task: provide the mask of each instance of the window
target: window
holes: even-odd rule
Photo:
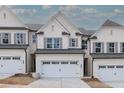
[[[122,54],[123,52],[124,54],[124,43],[120,43],[121,49],[120,48]]]
[[[70,47],[74,48],[78,46],[78,39],[76,38],[70,38],[69,44],[70,42],[69,46],[70,44]]]
[[[17,33],[16,36],[16,44],[24,44],[24,34],[22,33]]]
[[[9,44],[9,33],[3,33],[2,36],[2,43],[5,44]]]
[[[106,66],[99,66],[99,69],[106,68]]]
[[[11,60],[11,57],[3,57],[3,60]]]
[[[123,68],[123,65],[119,65],[117,66],[115,67],[117,68]]]
[[[36,43],[36,35],[32,35],[32,43]]]
[[[48,61],[44,61],[43,64],[50,64],[50,62]]]
[[[70,64],[77,64],[77,61],[71,61]]]
[[[110,68],[114,68],[116,66],[111,65],[110,67],[110,65],[106,67]]]
[[[87,49],[87,41],[83,40],[82,41],[82,49]]]
[[[108,53],[114,53],[115,51],[115,43],[108,43]]]
[[[12,57],[13,60],[20,60],[20,57]]]
[[[57,49],[61,48],[62,43],[61,38],[47,38],[47,48],[52,48],[55,49],[53,48]]]
[[[96,42],[95,45],[95,53],[101,53],[101,43]]]
[[[61,62],[61,64],[68,64],[68,62],[64,61],[65,62]]]
[[[59,64],[59,62],[57,62],[53,61],[52,64]]]
[[[58,38],[54,38],[54,48],[59,48],[60,46],[60,39]]]

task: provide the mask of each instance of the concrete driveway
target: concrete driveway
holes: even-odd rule
[[[110,81],[112,82],[108,81],[110,82],[104,82],[114,88],[124,88],[124,81]]]
[[[30,87],[45,88],[89,88],[89,86],[83,81],[78,78],[44,78],[40,79],[34,82],[27,86]]]

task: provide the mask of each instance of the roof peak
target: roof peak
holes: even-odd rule
[[[117,26],[121,27],[124,26],[120,24],[109,19],[107,19],[103,24],[102,26]]]

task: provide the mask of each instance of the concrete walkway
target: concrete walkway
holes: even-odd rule
[[[78,78],[43,78],[41,79],[40,79],[34,82],[27,86],[27,87],[36,88],[90,88],[86,83]]]

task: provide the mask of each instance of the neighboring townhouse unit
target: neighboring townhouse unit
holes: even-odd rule
[[[35,53],[36,65],[36,73],[40,73],[40,76],[43,77],[82,77],[84,76],[83,69],[84,68],[83,61],[84,52],[83,51],[81,48],[81,37],[82,35],[80,31],[68,21],[68,19],[60,12],[58,12],[58,13],[51,17],[51,19],[43,26],[38,30],[37,35],[37,49]]]
[[[28,30],[27,26],[20,21],[15,14],[12,13],[7,7],[3,6],[0,9],[0,74],[4,74],[13,73],[11,74],[18,73],[26,73],[28,71],[28,67],[29,65],[27,61],[28,60],[27,57],[27,51],[26,51],[28,47]]]
[[[121,25],[117,23],[110,20],[107,20],[96,33],[91,36],[92,39],[90,39],[90,51],[92,60],[91,65],[92,63],[92,76],[101,79],[99,80],[110,81],[120,81],[124,80],[124,26]]]

